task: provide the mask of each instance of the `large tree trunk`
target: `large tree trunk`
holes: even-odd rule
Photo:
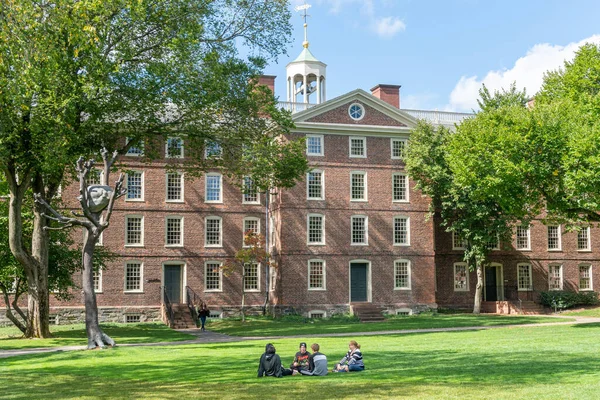
[[[481,263],[478,260],[476,263],[476,267],[477,281],[475,294],[473,314],[481,314],[481,308],[483,289],[483,268]]]
[[[115,346],[115,341],[103,332],[99,325],[98,318],[98,310],[94,288],[93,273],[94,272],[93,261],[96,239],[91,232],[86,231],[85,244],[82,252],[83,264],[82,283],[84,295],[85,313],[86,330],[88,341],[88,349],[104,348],[108,345]]]

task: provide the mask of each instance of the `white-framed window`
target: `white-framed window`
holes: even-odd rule
[[[126,229],[125,236],[125,246],[138,247],[144,245],[144,220],[143,216],[139,215],[129,215],[125,217],[125,225]]]
[[[217,216],[210,216],[205,218],[205,247],[222,247],[222,218]]]
[[[276,268],[272,267],[270,267],[269,270],[269,291],[275,291],[276,287],[277,272]]]
[[[490,240],[486,245],[487,249],[492,250],[500,250],[500,241],[499,236],[500,235],[496,234],[495,239]]]
[[[250,231],[256,234],[260,234],[260,219],[255,217],[246,217],[243,221],[243,247],[248,247],[250,246],[246,244],[245,238],[246,234]]]
[[[356,215],[351,217],[351,245],[368,245],[368,217],[363,215]]]
[[[170,247],[179,247],[183,246],[183,217],[179,216],[167,216],[165,219],[165,246]]]
[[[517,266],[518,291],[533,291],[532,280],[532,268],[531,264],[525,263],[519,263]]]
[[[348,113],[351,118],[356,121],[360,120],[364,117],[365,113],[365,109],[364,108],[361,104],[357,103],[354,103],[350,105],[348,109]]]
[[[590,227],[585,227],[578,231],[577,240],[577,247],[578,251],[590,251],[591,249],[590,236]]]
[[[530,227],[528,224],[527,226],[523,225],[518,225],[516,228],[516,250],[531,250],[530,231]]]
[[[87,180],[88,186],[95,185],[101,185],[102,183],[102,179],[104,175],[104,171],[100,169],[94,168],[93,167],[87,177]]]
[[[244,177],[243,184],[243,193],[242,204],[260,204],[260,200],[257,187],[254,184],[252,178],[248,177]]]
[[[323,135],[317,135],[308,134],[306,137],[306,156],[323,156],[324,154]]]
[[[401,160],[405,158],[406,151],[407,147],[407,141],[406,139],[402,139],[392,138],[391,141],[391,159],[399,159]]]
[[[204,284],[205,292],[222,292],[222,263],[215,261],[207,261],[205,265]]]
[[[399,260],[395,260],[394,265],[394,290],[411,290],[411,262],[408,260],[401,259]]]
[[[466,263],[454,263],[454,291],[469,291],[469,274],[468,267]]]
[[[205,203],[222,203],[222,175],[218,173],[207,173],[205,176]]]
[[[140,171],[131,171],[126,174],[126,183],[127,193],[125,197],[126,201],[144,201],[144,173]]]
[[[324,171],[318,170],[315,170],[308,172],[306,177],[307,183],[307,200],[323,200],[325,195],[324,184]]]
[[[182,173],[172,172],[174,173],[166,173],[166,202],[183,202],[184,196],[184,177]]]
[[[143,264],[139,261],[127,261],[125,265],[124,292],[143,292]]]
[[[256,263],[248,263],[244,265],[245,280],[244,278],[244,292],[256,292],[260,291],[260,279],[259,281],[260,273],[260,264]]]
[[[93,272],[93,280],[94,292],[97,293],[101,293],[103,292],[102,283],[102,269],[98,269]]]
[[[579,291],[589,291],[593,290],[592,273],[592,264],[579,264]]]
[[[223,155],[223,150],[221,144],[217,142],[213,141],[208,141],[206,142],[205,153],[205,158],[219,158]]]
[[[366,137],[352,137],[352,135],[349,139],[349,156],[352,158],[366,158],[367,156],[366,141]]]
[[[315,319],[321,319],[326,318],[327,314],[325,310],[310,310],[308,313],[308,318]]]
[[[326,290],[326,265],[324,260],[318,259],[308,260],[308,290]]]
[[[455,250],[465,250],[467,246],[467,242],[465,239],[459,232],[453,231],[452,234],[452,249]]]
[[[403,173],[393,173],[392,176],[392,183],[393,195],[392,202],[409,202],[408,180],[408,176]]]
[[[410,246],[410,221],[409,217],[403,216],[395,216],[393,220],[393,244],[396,246]]]
[[[548,250],[551,251],[560,251],[561,249],[561,226],[559,225],[557,226],[549,226],[547,227],[548,235]]]
[[[549,272],[548,276],[549,282],[549,290],[562,290],[563,286],[563,282],[562,265],[556,264],[550,264],[549,267]]]
[[[166,142],[165,151],[165,158],[184,158],[184,152],[183,139],[176,137],[169,137]]]
[[[395,315],[400,316],[408,316],[413,315],[413,310],[409,308],[398,308],[400,309],[395,309]]]
[[[325,245],[325,224],[324,215],[320,214],[307,214],[307,245]]]
[[[144,152],[144,145],[143,141],[139,141],[139,142],[131,146],[127,151],[126,155],[129,156],[143,156]],[[126,141],[128,145],[132,139],[132,138],[127,137]]]
[[[350,180],[351,190],[350,201],[367,201],[368,198],[367,193],[367,173],[363,171],[354,171],[350,173]]]

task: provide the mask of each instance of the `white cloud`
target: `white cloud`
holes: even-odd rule
[[[383,17],[375,19],[372,28],[378,36],[385,38],[389,38],[393,36],[397,33],[406,29],[406,25],[403,21],[396,17]]]
[[[537,44],[530,49],[527,54],[516,61],[512,68],[503,70],[489,71],[482,80],[475,76],[462,76],[450,94],[449,103],[446,107],[447,110],[456,111],[469,111],[477,108],[478,91],[484,83],[492,93],[496,90],[507,89],[515,81],[518,90],[525,88],[528,95],[533,95],[541,88],[544,73],[549,70],[555,70],[563,66],[565,60],[572,60],[577,49],[585,43],[600,43],[600,35],[595,35],[577,42],[570,43],[565,46],[546,44]]]

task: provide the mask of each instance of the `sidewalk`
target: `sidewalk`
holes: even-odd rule
[[[315,334],[309,335],[271,336],[254,337],[248,336],[231,336],[214,332],[208,331],[203,332],[199,329],[182,329],[177,331],[196,336],[196,339],[182,341],[168,342],[146,343],[128,344],[116,345],[119,347],[140,347],[163,346],[172,346],[211,343],[220,343],[246,341],[253,340],[269,340],[291,338],[325,337],[366,336],[442,332],[468,331],[511,328],[569,325],[595,323],[600,323],[600,318],[588,317],[551,316],[557,319],[575,319],[575,321],[549,322],[536,324],[520,324],[489,326],[481,326],[446,328],[418,329],[366,332],[342,333]],[[0,358],[34,354],[85,350],[87,346],[62,346],[64,347],[19,349],[11,350],[0,350]]]

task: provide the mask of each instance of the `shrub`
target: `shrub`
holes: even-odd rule
[[[540,292],[540,301],[542,305],[558,309],[565,309],[580,305],[594,305],[599,303],[598,293],[594,292],[580,292],[558,291]]]

